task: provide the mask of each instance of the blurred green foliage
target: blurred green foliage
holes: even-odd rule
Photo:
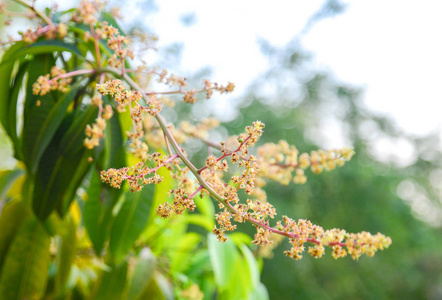
[[[306,218],[326,228],[344,228],[350,232],[367,231],[374,233],[382,232],[392,237],[393,243],[388,250],[370,258],[363,257],[357,261],[346,258],[336,261],[328,255],[319,261],[307,256],[300,261],[288,261],[281,252],[287,247],[287,243],[274,251],[274,259],[265,260],[262,278],[272,299],[440,299],[442,295],[442,249],[441,228],[424,221],[417,219],[411,208],[397,194],[398,185],[405,180],[419,184],[433,200],[434,209],[441,211],[440,198],[437,188],[430,181],[432,171],[440,170],[441,153],[436,151],[439,141],[433,134],[426,137],[413,137],[397,129],[388,117],[378,115],[364,108],[361,98],[361,90],[337,81],[331,74],[313,69],[310,56],[296,41],[279,50],[263,42],[262,49],[272,62],[273,68],[253,83],[245,99],[253,99],[240,107],[240,118],[226,126],[231,134],[257,118],[266,124],[266,131],[262,138],[262,143],[284,139],[296,146],[302,152],[316,149],[325,143],[322,134],[331,119],[340,126],[346,146],[353,145],[357,155],[343,168],[316,176],[310,176],[306,185],[284,186],[269,183],[267,189],[268,199],[277,209],[278,213],[298,218]],[[364,133],[363,128],[369,121],[377,136],[386,136],[391,140],[403,138],[410,142],[417,151],[413,164],[401,168],[392,162],[380,162],[373,154],[372,145],[375,141]],[[271,86],[272,93],[266,93],[267,86]]]

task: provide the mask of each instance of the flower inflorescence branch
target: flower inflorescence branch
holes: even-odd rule
[[[349,233],[341,229],[325,230],[321,227],[303,219],[296,221],[286,216],[275,222],[276,210],[268,201],[264,188],[269,179],[284,185],[291,183],[304,184],[307,179],[305,172],[308,168],[315,174],[332,170],[345,164],[354,154],[353,149],[321,150],[300,154],[297,148],[284,141],[269,143],[257,147],[256,155],[250,154],[249,148],[255,146],[264,131],[264,123],[257,121],[246,127],[244,133],[217,144],[207,139],[209,130],[220,125],[218,121],[209,118],[196,126],[184,121],[177,129],[167,123],[161,114],[163,107],[169,104],[163,95],[182,94],[184,103],[196,103],[198,93],[204,93],[209,99],[215,90],[221,94],[233,92],[235,86],[230,82],[225,86],[205,80],[201,89],[188,89],[186,79],[163,70],[159,72],[154,68],[143,67],[135,70],[125,68],[126,60],[135,56],[127,46],[130,40],[120,34],[118,30],[106,23],[98,24],[97,12],[103,7],[99,1],[83,1],[72,16],[71,22],[83,23],[89,26],[91,32],[83,34],[85,39],[94,38],[95,62],[87,68],[67,72],[55,66],[49,75],[40,76],[32,88],[35,94],[43,95],[53,90],[66,92],[75,76],[97,76],[99,79],[90,103],[100,109],[95,123],[86,127],[84,145],[91,150],[98,145],[103,137],[106,124],[115,111],[122,112],[129,110],[133,126],[126,134],[129,141],[129,149],[140,161],[133,166],[116,169],[112,168],[101,172],[101,179],[115,188],[121,188],[123,183],[127,181],[131,191],[138,192],[147,184],[159,184],[164,179],[157,174],[158,168],[167,168],[177,183],[177,188],[170,190],[169,194],[173,199],[172,203],[166,202],[157,207],[157,214],[164,218],[194,210],[196,206],[193,199],[198,194],[208,194],[218,202],[220,211],[215,215],[217,226],[212,230],[221,242],[227,239],[225,233],[236,229],[234,222],[249,222],[256,227],[253,243],[261,246],[272,245],[271,233],[287,237],[292,247],[284,253],[295,260],[300,259],[308,242],[308,253],[315,258],[323,257],[326,247],[330,247],[334,259],[350,255],[354,260],[365,254],[372,257],[377,250],[383,250],[391,244],[391,239],[379,233],[374,235],[367,232]],[[180,145],[190,138],[196,138],[221,152],[219,156],[210,154],[202,167],[198,168],[189,159]],[[172,89],[160,92],[144,90],[128,73],[136,73],[145,68],[150,76],[157,76],[159,81]],[[156,147],[163,146],[169,151],[169,157],[158,152],[150,153],[149,142]],[[101,39],[106,39],[111,54],[103,54],[99,45]],[[110,105],[103,106],[102,96],[110,96],[115,101]],[[45,32],[40,29],[33,38],[23,37],[26,41],[34,41]],[[55,25],[37,13],[50,26],[60,29],[63,25]],[[230,165],[236,165],[234,175],[227,176]],[[240,189],[248,196],[244,202],[239,196]],[[152,169],[147,166],[149,160],[156,165]],[[64,38],[60,33],[53,37]],[[187,175],[193,173],[193,180]]]

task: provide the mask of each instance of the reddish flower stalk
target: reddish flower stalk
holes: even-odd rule
[[[231,152],[227,152],[223,154],[223,155],[216,159],[217,162],[225,158],[226,157],[231,156],[232,154],[240,151],[242,147],[247,141],[251,136],[250,134],[247,138],[246,137],[242,143],[241,143],[237,149]],[[200,175],[202,171],[208,168],[206,165],[198,170],[198,172]]]

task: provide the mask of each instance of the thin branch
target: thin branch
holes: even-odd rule
[[[36,13],[41,19],[49,25],[54,26],[54,25],[51,19],[42,12],[38,10],[32,5],[29,4],[22,0],[13,0],[16,2],[30,9]]]

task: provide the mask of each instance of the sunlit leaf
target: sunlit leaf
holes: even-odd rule
[[[17,232],[21,227],[24,222],[31,216],[31,212],[29,207],[21,200],[15,200],[6,203],[2,209],[0,217],[0,275],[2,271],[2,266],[6,257],[7,252],[13,241]]]
[[[6,272],[2,272],[0,280],[0,299],[41,299],[45,291],[50,259],[49,244],[50,246],[50,237],[43,228],[37,219],[34,218],[27,221],[18,232],[10,247],[5,261],[3,267]]]
[[[221,289],[226,288],[229,282],[234,271],[235,266],[234,264],[236,257],[238,254],[234,244],[229,240],[223,243],[219,242],[214,234],[208,233],[208,247],[210,255],[210,258],[214,273],[217,286],[221,288]]]
[[[175,273],[179,273],[185,270],[188,266],[190,262],[192,256],[196,248],[201,240],[201,235],[191,232],[186,234],[176,243],[176,247],[172,253],[170,263],[170,270]]]

